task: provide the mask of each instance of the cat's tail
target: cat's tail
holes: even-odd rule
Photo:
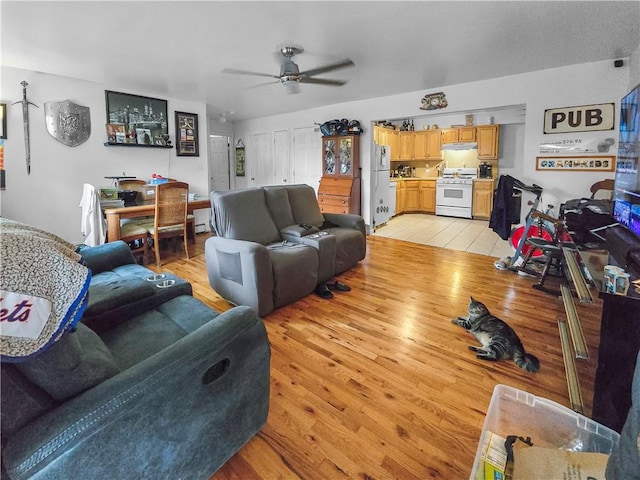
[[[522,352],[523,353],[516,353],[514,356],[514,360],[517,365],[525,370],[529,372],[537,372],[539,369],[540,363],[537,357],[531,354]]]

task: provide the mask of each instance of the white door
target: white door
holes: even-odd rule
[[[229,140],[229,136],[209,135],[209,170],[210,174],[209,185],[209,191],[225,191],[230,189],[230,175]]]
[[[289,130],[274,131],[274,148],[275,170],[275,184],[288,184],[290,176],[290,160],[289,137]]]
[[[250,168],[251,173],[249,186],[254,187],[266,186],[274,184],[274,179],[273,156],[269,154],[269,133],[250,134],[250,142],[246,161]]]
[[[294,129],[293,142],[293,182],[297,184],[306,184],[312,186],[317,192],[322,174],[322,146],[321,135],[317,127],[307,127]]]

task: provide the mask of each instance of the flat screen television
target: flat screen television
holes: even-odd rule
[[[640,176],[639,172],[640,136],[640,84],[622,98],[620,109],[619,139],[614,192],[614,204],[613,213],[615,220],[635,234],[640,238]]]

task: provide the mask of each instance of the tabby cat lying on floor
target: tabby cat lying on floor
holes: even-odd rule
[[[536,372],[539,368],[539,361],[534,355],[526,353],[520,339],[512,328],[502,320],[492,315],[484,304],[471,297],[468,308],[468,317],[459,317],[452,319],[452,323],[461,326],[474,335],[484,348],[469,346],[470,350],[477,352],[477,358],[489,360],[513,359],[518,366],[530,372]]]

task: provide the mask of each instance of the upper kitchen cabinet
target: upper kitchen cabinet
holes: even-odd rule
[[[499,129],[500,125],[484,125],[476,127],[476,138],[478,149],[478,160],[498,160],[499,144]]]
[[[472,127],[467,127],[449,128],[441,129],[442,137],[442,143],[453,143],[468,142],[472,142],[476,141],[476,127],[470,126]]]
[[[395,130],[389,130],[386,136],[387,144],[390,148],[390,160],[395,161],[401,159],[401,154],[400,135],[399,137],[400,132]]]
[[[346,136],[334,136],[322,138],[323,159],[323,176],[336,176],[359,177],[359,137],[354,135],[348,135]]]
[[[440,160],[442,157],[441,149],[442,151],[442,138],[439,130],[427,130],[426,136],[427,142],[427,160]]]
[[[413,157],[414,160],[441,160],[441,130],[422,130],[420,131],[415,131]]]
[[[399,133],[400,155],[400,159],[405,160],[414,160],[414,139],[415,135],[413,131],[400,131]]]

